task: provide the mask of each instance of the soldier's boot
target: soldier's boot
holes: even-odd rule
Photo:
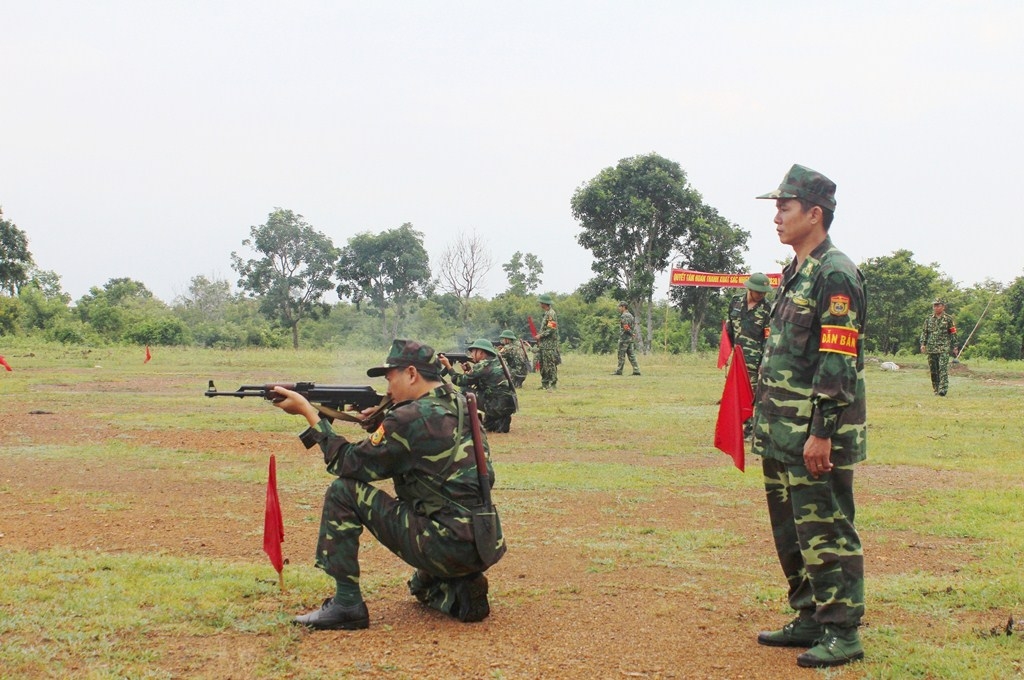
[[[809,616],[799,616],[778,630],[758,632],[757,640],[759,644],[768,646],[785,647],[813,647],[824,632],[824,627],[816,622]]]
[[[856,627],[839,627],[830,625],[825,627],[825,634],[817,641],[816,645],[797,657],[797,663],[800,667],[811,668],[823,668],[843,665],[864,658],[863,647]]]
[[[481,621],[489,615],[490,611],[487,595],[488,591],[488,581],[482,573],[476,573],[455,580],[452,585],[455,597],[455,603],[451,613],[459,620],[463,622],[474,622]]]
[[[621,370],[617,370],[613,372],[612,371],[612,375],[621,375],[623,374]]]
[[[640,370],[638,369],[634,369],[634,370],[632,373],[633,376],[640,376],[641,374]]]
[[[302,625],[315,630],[352,630],[365,629],[369,627],[369,614],[365,602],[361,602],[355,605],[345,607],[335,603],[333,598],[327,598],[320,609],[293,619],[293,624]]]

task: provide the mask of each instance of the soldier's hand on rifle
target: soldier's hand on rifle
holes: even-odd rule
[[[439,354],[438,357],[439,362],[449,371],[451,371],[452,367],[450,362],[448,358],[443,354]]]
[[[279,400],[275,399],[272,403],[277,407],[292,415],[300,415],[304,416],[311,426],[315,426],[318,422],[320,418],[319,411],[304,397],[298,393],[278,385],[272,389],[283,397]]]

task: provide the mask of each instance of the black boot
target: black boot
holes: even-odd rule
[[[303,625],[316,630],[348,630],[365,629],[369,627],[369,614],[365,602],[346,607],[334,603],[333,598],[327,598],[320,609],[295,618],[292,622],[297,625]]]

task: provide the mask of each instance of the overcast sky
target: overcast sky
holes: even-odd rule
[[[1024,238],[1018,204],[1024,185],[1024,2],[852,2],[522,1],[502,6],[492,2],[289,2],[0,0],[0,202],[5,216],[27,234],[38,267],[57,272],[73,299],[114,277],[132,277],[169,303],[199,274],[235,281],[229,253],[251,254],[240,243],[276,207],[294,210],[341,247],[355,233],[395,228],[408,221],[423,233],[433,261],[461,233],[476,232],[488,241],[495,264],[482,293],[489,297],[506,289],[502,267],[516,250],[534,253],[544,262],[543,289],[567,294],[592,276],[590,253],[578,245],[569,200],[579,186],[622,158],[654,152],[679,163],[706,202],[751,234],[748,269],[774,272],[790,252],[775,237],[772,204],[752,197],[775,188],[793,162],[820,169],[838,184],[833,240],[857,262],[905,248],[966,286],[991,278],[1006,283],[1024,274]]]

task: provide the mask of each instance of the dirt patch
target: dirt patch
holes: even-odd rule
[[[796,650],[765,648],[754,643],[756,631],[784,623],[778,601],[765,602],[746,589],[720,584],[751,582],[766,574],[781,588],[759,488],[708,489],[686,494],[662,488],[625,500],[611,493],[557,493],[499,488],[494,496],[506,508],[503,521],[511,550],[491,572],[492,616],[479,624],[460,624],[416,604],[403,585],[411,569],[364,535],[363,572],[376,585],[369,597],[371,629],[355,633],[299,633],[294,661],[313,676],[344,670],[360,677],[471,678],[766,678],[816,676],[795,666]],[[0,545],[11,549],[42,550],[56,547],[105,552],[129,551],[266,562],[261,549],[262,483],[220,480],[207,468],[202,477],[170,473],[165,469],[21,455],[18,448],[65,444],[72,432],[77,443],[117,441],[187,452],[223,451],[233,454],[203,464],[230,467],[249,456],[253,466],[264,466],[267,452],[278,452],[279,466],[316,465],[291,436],[241,432],[124,429],[66,403],[57,413],[29,414],[44,407],[24,402],[0,405],[0,442],[11,451],[0,458],[3,512]],[[160,668],[176,677],[252,677],[268,643],[259,635],[226,634],[213,637],[152,636]],[[941,574],[951,570],[957,546],[910,534],[869,547],[869,573],[903,572],[914,566]],[[623,551],[616,542],[616,532],[649,532],[656,537],[713,529],[728,539],[731,564],[706,563],[701,552],[661,554],[654,539],[649,550]],[[861,482],[865,502],[895,484],[908,488],[933,486],[936,481],[903,469],[864,466]],[[292,521],[287,527],[286,555],[292,561],[311,562],[317,523]],[[285,519],[318,513],[321,489],[330,481],[324,474],[322,487],[285,498]],[[675,459],[596,453],[592,459],[657,468],[685,464]],[[559,461],[559,451],[541,446],[515,456],[516,462]],[[723,465],[721,457],[696,456],[685,465]],[[858,677],[863,671],[852,666],[830,677]],[[269,608],[290,606],[283,600],[256,604]],[[143,389],[142,385],[120,385],[119,390]],[[506,437],[528,437],[524,430]],[[324,596],[331,594],[325,577]]]

